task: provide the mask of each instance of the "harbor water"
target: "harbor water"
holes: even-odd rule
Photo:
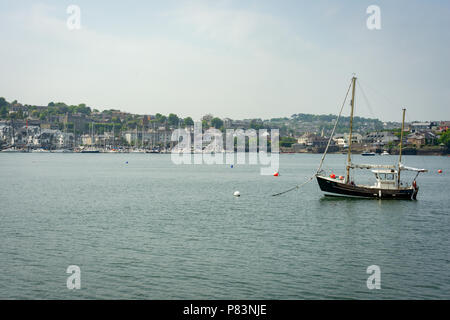
[[[430,170],[418,177],[419,193],[417,201],[369,200],[323,197],[315,180],[296,190],[277,197],[270,195],[290,188],[308,179],[317,168],[321,155],[309,154],[281,154],[279,177],[260,175],[260,165],[175,165],[168,154],[106,154],[0,153],[0,299],[396,299],[450,299],[450,212],[449,208],[450,158],[441,156],[404,156],[403,161],[406,165]],[[339,176],[344,174],[346,155],[336,154],[327,156],[326,168]],[[66,285],[69,265],[79,266],[81,271],[81,289],[69,290]],[[367,268],[372,265],[380,266],[381,289],[370,290],[367,286]],[[396,163],[396,156],[378,156],[367,158],[355,155],[355,163]],[[370,180],[372,174],[367,170],[361,173],[361,180]],[[233,197],[234,191],[240,191],[240,197]]]

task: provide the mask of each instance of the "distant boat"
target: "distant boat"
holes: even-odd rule
[[[390,155],[388,151],[385,150],[380,154],[384,156],[385,155]]]
[[[366,151],[361,154],[363,156],[375,156],[376,154],[377,153]]]
[[[335,196],[387,199],[416,199],[419,189],[416,179],[420,172],[427,172],[427,170],[408,167],[404,166],[401,161],[402,157],[402,144],[406,109],[403,109],[403,117],[401,133],[399,156],[398,165],[355,164],[351,162],[352,131],[355,96],[356,77],[352,77],[352,84],[353,87],[351,104],[349,148],[348,149],[346,171],[346,177],[340,175],[338,179],[334,173],[329,176],[325,175],[321,169],[331,140],[331,138],[325,151],[316,174],[316,178],[320,188],[326,195]],[[351,169],[374,169],[371,171],[375,174],[376,182],[374,185],[364,185],[355,183],[354,178],[351,174]],[[401,171],[407,170],[416,172],[416,176],[410,185],[401,182],[400,177]],[[373,155],[366,151],[365,155]],[[332,138],[334,132],[331,135]]]
[[[8,148],[0,151],[3,152],[7,152],[12,153],[23,152],[23,151],[14,147],[9,147],[11,148]]]
[[[100,153],[100,150],[98,148],[90,147],[89,148],[83,149],[82,148],[81,153]]]
[[[130,153],[145,153],[145,150],[143,150],[145,149],[135,148],[131,150]]]
[[[50,153],[50,151],[42,148],[38,149],[34,149],[30,152],[35,153]]]
[[[100,151],[98,150],[82,150],[81,153],[100,153]]]

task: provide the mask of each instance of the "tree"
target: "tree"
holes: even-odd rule
[[[24,114],[22,110],[18,110],[20,111],[16,112],[17,116],[17,119],[24,119]]]
[[[91,108],[86,106],[85,104],[79,104],[79,105],[75,107],[75,109],[77,113],[81,113],[86,115],[90,115],[91,113]]]
[[[6,106],[5,107],[9,105],[7,101],[4,99],[6,98],[0,97],[0,107]]]
[[[223,124],[223,121],[219,118],[216,117],[211,120],[211,124],[214,128],[219,129],[223,126],[224,122]]]
[[[111,118],[111,121],[114,123],[121,123],[121,122],[120,118],[119,118],[115,116]]]
[[[176,114],[170,113],[168,117],[168,121],[169,125],[173,126],[177,126],[179,123],[179,118]]]
[[[194,124],[194,122],[192,118],[190,117],[186,117],[184,120],[185,127],[186,126],[193,126]]]
[[[439,142],[443,144],[449,149],[450,149],[450,130],[448,130],[442,134],[439,140]]]
[[[0,118],[6,118],[8,113],[8,111],[5,105],[4,105],[0,107]]]
[[[39,119],[41,120],[45,120],[47,116],[47,111],[42,111],[41,113],[40,111]]]
[[[161,124],[165,123],[167,119],[167,117],[159,113],[158,112],[155,116],[156,121]]]
[[[211,125],[211,122],[213,118],[214,118],[212,114],[207,114],[202,117],[202,122],[204,121],[209,125]]]
[[[292,145],[293,144],[297,142],[297,139],[290,137],[281,137],[279,145],[282,147],[291,147]]]
[[[255,119],[252,119],[250,123],[250,128],[257,130],[259,130],[263,128],[262,121],[259,121]]]

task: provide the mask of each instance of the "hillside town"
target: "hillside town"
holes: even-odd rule
[[[50,102],[47,106],[24,105],[15,101],[9,102],[0,97],[0,151],[5,152],[85,152],[89,153],[110,152],[131,152],[162,153],[169,152],[176,142],[171,141],[173,129],[185,128],[193,132],[194,120],[190,117],[181,118],[171,112],[168,116],[157,113],[145,115],[134,114],[112,109],[100,111],[82,104],[76,106]],[[266,119],[248,119],[238,120],[215,117],[209,113],[201,118],[203,131],[211,127],[224,131],[228,129],[278,129],[280,133],[280,151],[284,153],[319,153],[323,152],[329,140],[329,136],[336,120],[337,115],[315,115],[298,113],[289,117]],[[354,130],[352,137],[352,153],[366,152],[397,154],[400,140],[401,124],[396,122],[383,122],[377,119],[355,117],[353,126]],[[406,124],[404,131],[404,154],[447,154],[450,148],[449,129],[450,121],[439,120],[430,122],[413,121]],[[329,152],[343,152],[348,148],[349,142],[348,126],[349,118],[342,117],[329,147]]]

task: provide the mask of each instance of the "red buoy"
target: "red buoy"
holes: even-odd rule
[[[330,177],[330,178],[335,179],[336,177],[336,175],[335,174],[331,174]]]
[[[279,176],[279,174],[280,173],[276,172],[272,175],[277,176]]]
[[[440,170],[439,168],[438,173],[441,174],[442,172],[441,168]]]

